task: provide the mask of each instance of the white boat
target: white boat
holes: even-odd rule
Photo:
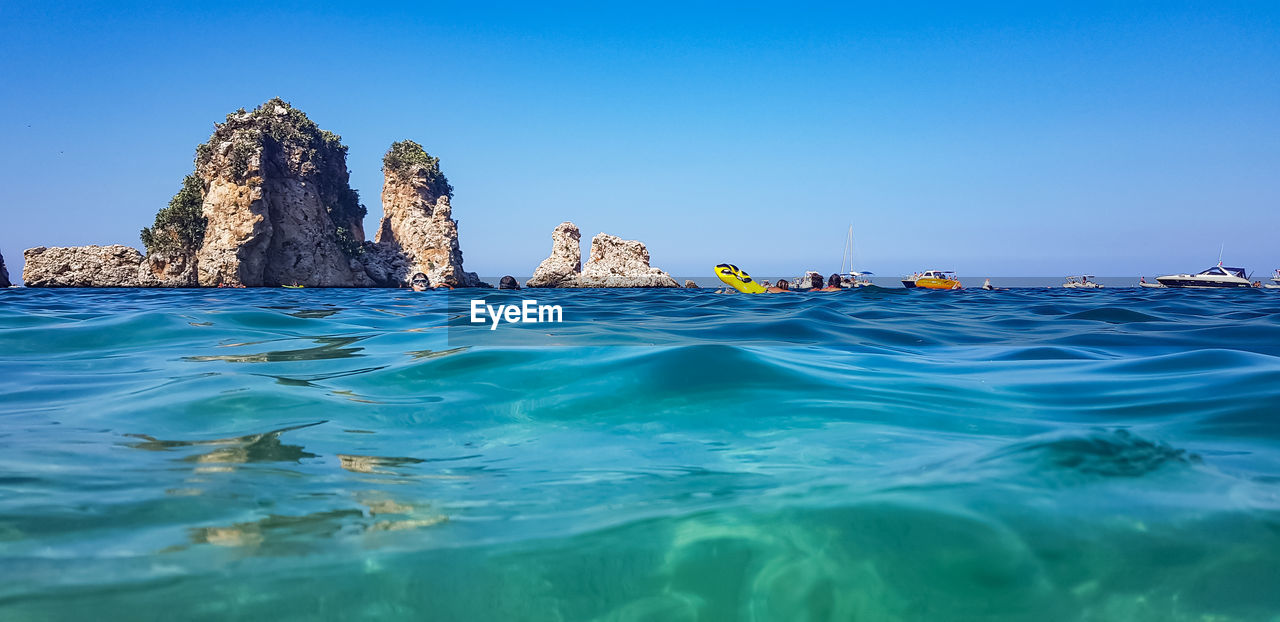
[[[1265,288],[1270,289],[1280,289],[1280,269],[1277,269],[1273,275],[1272,280],[1274,284],[1270,284],[1264,285]]]
[[[818,272],[810,270],[805,272],[803,276],[795,278],[792,282],[791,290],[806,290],[812,288],[812,276],[817,274],[823,283],[823,287],[825,287],[826,279]]]
[[[1094,275],[1082,275],[1078,276],[1068,276],[1062,287],[1067,288],[1103,288],[1103,285],[1095,281],[1089,280],[1095,278]]]
[[[1225,267],[1220,263],[1215,266],[1195,274],[1176,274],[1157,277],[1157,282],[1167,287],[1176,288],[1247,288],[1252,287],[1244,268]]]
[[[841,283],[841,287],[846,288],[856,288],[872,286],[873,284],[867,277],[874,274],[870,272],[850,272],[840,274]]]
[[[1162,284],[1158,283],[1149,283],[1144,280],[1139,283],[1139,287],[1148,288],[1166,288],[1166,286]]]
[[[839,275],[842,288],[855,288],[871,286],[872,282],[867,277],[874,273],[867,271],[854,271],[852,267],[854,263],[853,252],[853,234],[852,225],[850,225],[848,231]]]

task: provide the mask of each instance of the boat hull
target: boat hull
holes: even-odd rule
[[[1163,286],[1171,288],[1203,288],[1207,289],[1230,288],[1248,288],[1252,285],[1247,282],[1219,281],[1212,281],[1175,277],[1161,277],[1156,280]]]
[[[951,279],[921,278],[913,280],[907,279],[902,281],[904,287],[937,290],[951,290],[962,289],[960,281]]]

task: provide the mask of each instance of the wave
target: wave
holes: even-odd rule
[[[7,494],[0,502],[0,557],[15,579],[0,590],[0,618],[63,618],[100,611],[162,610],[182,601],[194,618],[254,617],[287,609],[299,615],[501,619],[537,609],[564,619],[695,618],[1024,618],[1049,612],[1106,619],[1258,619],[1277,609],[1272,590],[1232,590],[1276,574],[1279,477],[1280,306],[1272,296],[1136,291],[911,292],[894,290],[766,296],[719,295],[706,291],[545,291],[517,293],[565,306],[564,324],[499,328],[492,343],[465,339],[449,294],[358,290],[46,291],[0,290],[0,437],[7,441],[0,469]],[[323,611],[295,585],[334,596]]]

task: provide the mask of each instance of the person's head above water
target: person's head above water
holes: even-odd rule
[[[424,273],[418,272],[411,277],[410,282],[411,287],[416,291],[424,291],[430,287],[430,283],[428,278]]]
[[[814,273],[810,275],[810,284],[812,289],[818,290],[823,288],[823,280],[820,274]]]
[[[787,290],[789,289],[789,282],[784,279],[779,279],[774,286],[780,289]]]
[[[840,276],[836,274],[829,275],[827,282],[827,288],[841,288],[841,281]]]

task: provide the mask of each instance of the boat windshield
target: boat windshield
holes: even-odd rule
[[[1218,266],[1214,266],[1198,274],[1202,275],[1225,276],[1240,278],[1246,278],[1244,268],[1239,268]]]

